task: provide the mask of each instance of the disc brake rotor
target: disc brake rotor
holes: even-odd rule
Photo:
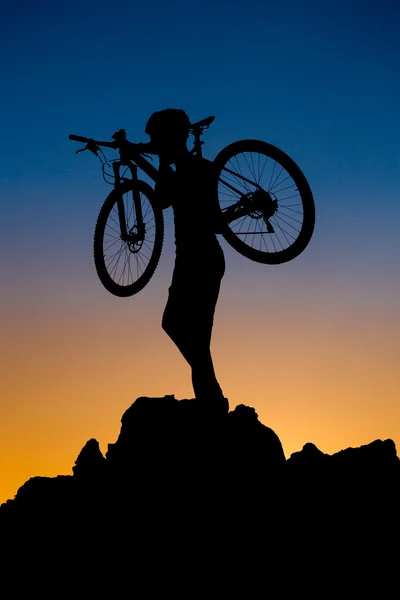
[[[127,244],[129,249],[131,253],[138,253],[141,249],[143,245],[144,241],[144,237],[139,237],[138,231],[136,225],[134,225],[130,230],[128,236]]]

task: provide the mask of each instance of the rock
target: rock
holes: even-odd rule
[[[73,475],[30,479],[18,491],[17,496],[0,507],[0,528],[3,548],[18,547],[6,557],[12,561],[17,556],[20,571],[37,559],[37,568],[56,559],[59,581],[66,581],[77,565],[84,565],[82,577],[102,595],[104,573],[111,574],[114,583],[121,574],[121,563],[126,560],[130,568],[125,572],[126,590],[140,595],[139,578],[148,587],[147,567],[151,566],[151,577],[159,577],[162,569],[175,574],[175,580],[182,581],[183,573],[192,572],[192,581],[205,580],[210,576],[210,560],[218,567],[210,581],[219,578],[224,587],[230,584],[235,593],[238,569],[248,582],[253,581],[255,561],[260,560],[264,580],[284,565],[287,573],[300,566],[315,573],[318,560],[324,558],[327,580],[340,578],[334,562],[326,561],[326,555],[339,545],[341,557],[350,552],[347,561],[360,560],[367,550],[375,565],[390,558],[390,540],[399,535],[400,475],[396,447],[392,440],[377,440],[358,448],[348,448],[332,455],[325,454],[312,443],[305,444],[302,450],[286,458],[278,435],[260,421],[254,407],[241,404],[224,416],[212,417],[193,399],[178,400],[170,395],[157,398],[140,397],[122,414],[120,435],[103,456],[96,439],[92,438],[83,447],[72,468]],[[93,569],[85,564],[93,564],[100,577],[93,579]]]
[[[84,446],[78,456],[72,469],[74,476],[83,479],[87,479],[98,478],[105,474],[107,467],[106,459],[102,454],[100,450],[98,441],[92,437]]]

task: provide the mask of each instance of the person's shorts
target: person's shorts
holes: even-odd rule
[[[220,256],[213,257],[213,260],[194,264],[176,261],[171,284],[169,290],[167,305],[165,311],[166,315],[178,320],[192,330],[212,326],[222,278],[225,270],[225,263],[222,254],[222,261]]]

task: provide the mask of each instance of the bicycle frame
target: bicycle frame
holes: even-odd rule
[[[137,234],[128,233],[126,226],[124,209],[122,195],[118,198],[118,210],[120,225],[121,238],[124,242],[129,240],[133,243],[144,239],[146,233],[143,221],[141,201],[139,192],[136,185],[132,185],[132,195],[137,218]],[[121,166],[129,167],[132,182],[138,179],[137,173],[139,168],[151,178],[155,182],[157,181],[159,174],[158,170],[154,167],[139,153],[127,163],[122,161],[116,161],[113,163],[114,177],[114,186],[115,190],[126,178],[121,178],[119,170]],[[224,220],[227,224],[248,214],[249,210],[249,200],[248,196],[244,196],[237,188],[220,177],[219,181],[226,187],[237,194],[241,197],[241,201],[225,209],[223,213]],[[202,143],[197,135],[195,137],[194,146],[190,153],[193,155],[202,157]],[[241,179],[261,190],[259,185],[240,174]],[[224,166],[224,171],[233,175],[237,178],[238,174]],[[277,203],[273,201],[274,205]]]
[[[137,181],[138,177],[138,167],[145,173],[156,183],[159,176],[159,171],[138,151],[136,155],[128,161],[113,161],[114,185],[116,191],[120,185],[128,179],[120,176],[120,167],[127,167],[130,171],[131,176],[129,179],[133,182]],[[137,185],[132,184],[132,194],[137,220],[137,233],[128,232],[126,225],[125,214],[122,193],[117,200],[121,239],[124,241],[130,241],[134,243],[145,238],[146,231],[143,219],[141,200]],[[202,148],[203,142],[200,141],[200,136],[202,132],[202,128],[200,127],[192,132],[194,136],[194,144],[193,149],[189,152],[193,155],[202,157]],[[112,146],[107,142],[95,142],[99,146]]]
[[[127,161],[113,161],[114,189],[116,190],[129,178],[121,177],[120,167],[128,167],[131,175],[130,179],[133,183],[138,180],[138,169],[142,170],[151,179],[156,183],[160,173],[143,155],[143,151],[138,149],[134,156]],[[143,218],[140,194],[136,185],[132,184],[132,194],[137,220],[137,233],[129,232],[127,230],[123,200],[123,194],[119,195],[117,199],[121,238],[124,241],[134,243],[144,239],[146,233]],[[249,199],[248,194],[244,195],[232,184],[219,177],[219,181],[226,187],[238,195],[240,200],[223,211],[224,222],[228,223],[249,213]],[[193,147],[190,151],[191,155],[202,157],[202,146],[204,142],[200,141],[203,130],[207,128],[214,118],[210,117],[203,121],[193,125],[190,131],[194,137]],[[87,147],[77,152],[89,149],[98,156],[97,150],[99,146],[117,149],[114,142],[99,141],[70,134],[70,139],[87,143]],[[252,185],[258,190],[263,190],[258,184],[224,166],[224,171]],[[124,130],[119,130],[122,137],[126,140]],[[133,147],[130,152],[135,152]],[[114,134],[114,138],[118,135]]]
[[[215,220],[215,234],[221,234],[228,244],[245,257],[263,264],[279,264],[290,261],[303,251],[311,239],[315,222],[315,209],[313,196],[306,178],[296,163],[279,148],[261,140],[238,140],[222,149],[213,160],[203,159],[201,136],[215,118],[209,117],[189,126],[189,132],[194,138],[193,147],[187,150],[190,155],[207,161],[207,170],[210,174],[210,192],[219,205],[218,216]],[[161,153],[161,165],[150,164],[153,155],[157,156],[157,148],[152,138],[149,143],[132,143],[127,140],[125,130],[121,129],[112,135],[112,140],[105,142],[71,134],[68,138],[86,145],[77,151],[91,150],[101,161],[104,181],[114,187],[101,206],[94,232],[94,252],[95,266],[100,279],[106,289],[118,297],[125,297],[138,293],[150,280],[160,259],[164,237],[163,211],[175,203],[174,192],[177,181],[176,176]],[[108,159],[101,146],[120,152],[118,157]]]

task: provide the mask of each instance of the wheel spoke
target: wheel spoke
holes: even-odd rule
[[[281,169],[273,181],[273,182],[268,189],[268,191],[272,192],[273,191],[275,186],[276,186],[283,171],[283,167],[281,167]],[[277,163],[275,161],[274,166],[274,170]],[[289,175],[283,180],[284,182],[289,176]],[[272,176],[271,177],[272,179]]]
[[[122,196],[122,202],[124,213],[127,238],[122,239],[121,235],[120,220],[117,202],[118,198],[115,192],[111,194],[102,207],[96,227],[94,244],[95,252],[95,262],[98,274],[105,287],[112,293],[118,296],[130,296],[144,287],[152,275],[157,265],[161,251],[163,240],[163,225],[162,212],[155,214],[150,196],[140,190],[140,199],[144,230],[144,237],[140,238],[138,234],[143,230],[138,228],[138,218],[132,191],[128,190]]]
[[[259,262],[274,263],[284,262],[300,253],[308,243],[313,231],[315,214],[312,195],[307,182],[299,169],[288,156],[275,147],[263,142],[247,140],[229,145],[215,160],[219,170],[218,199],[222,211],[227,210],[227,228],[223,235],[232,246],[244,255]],[[296,249],[291,251],[295,243]]]

